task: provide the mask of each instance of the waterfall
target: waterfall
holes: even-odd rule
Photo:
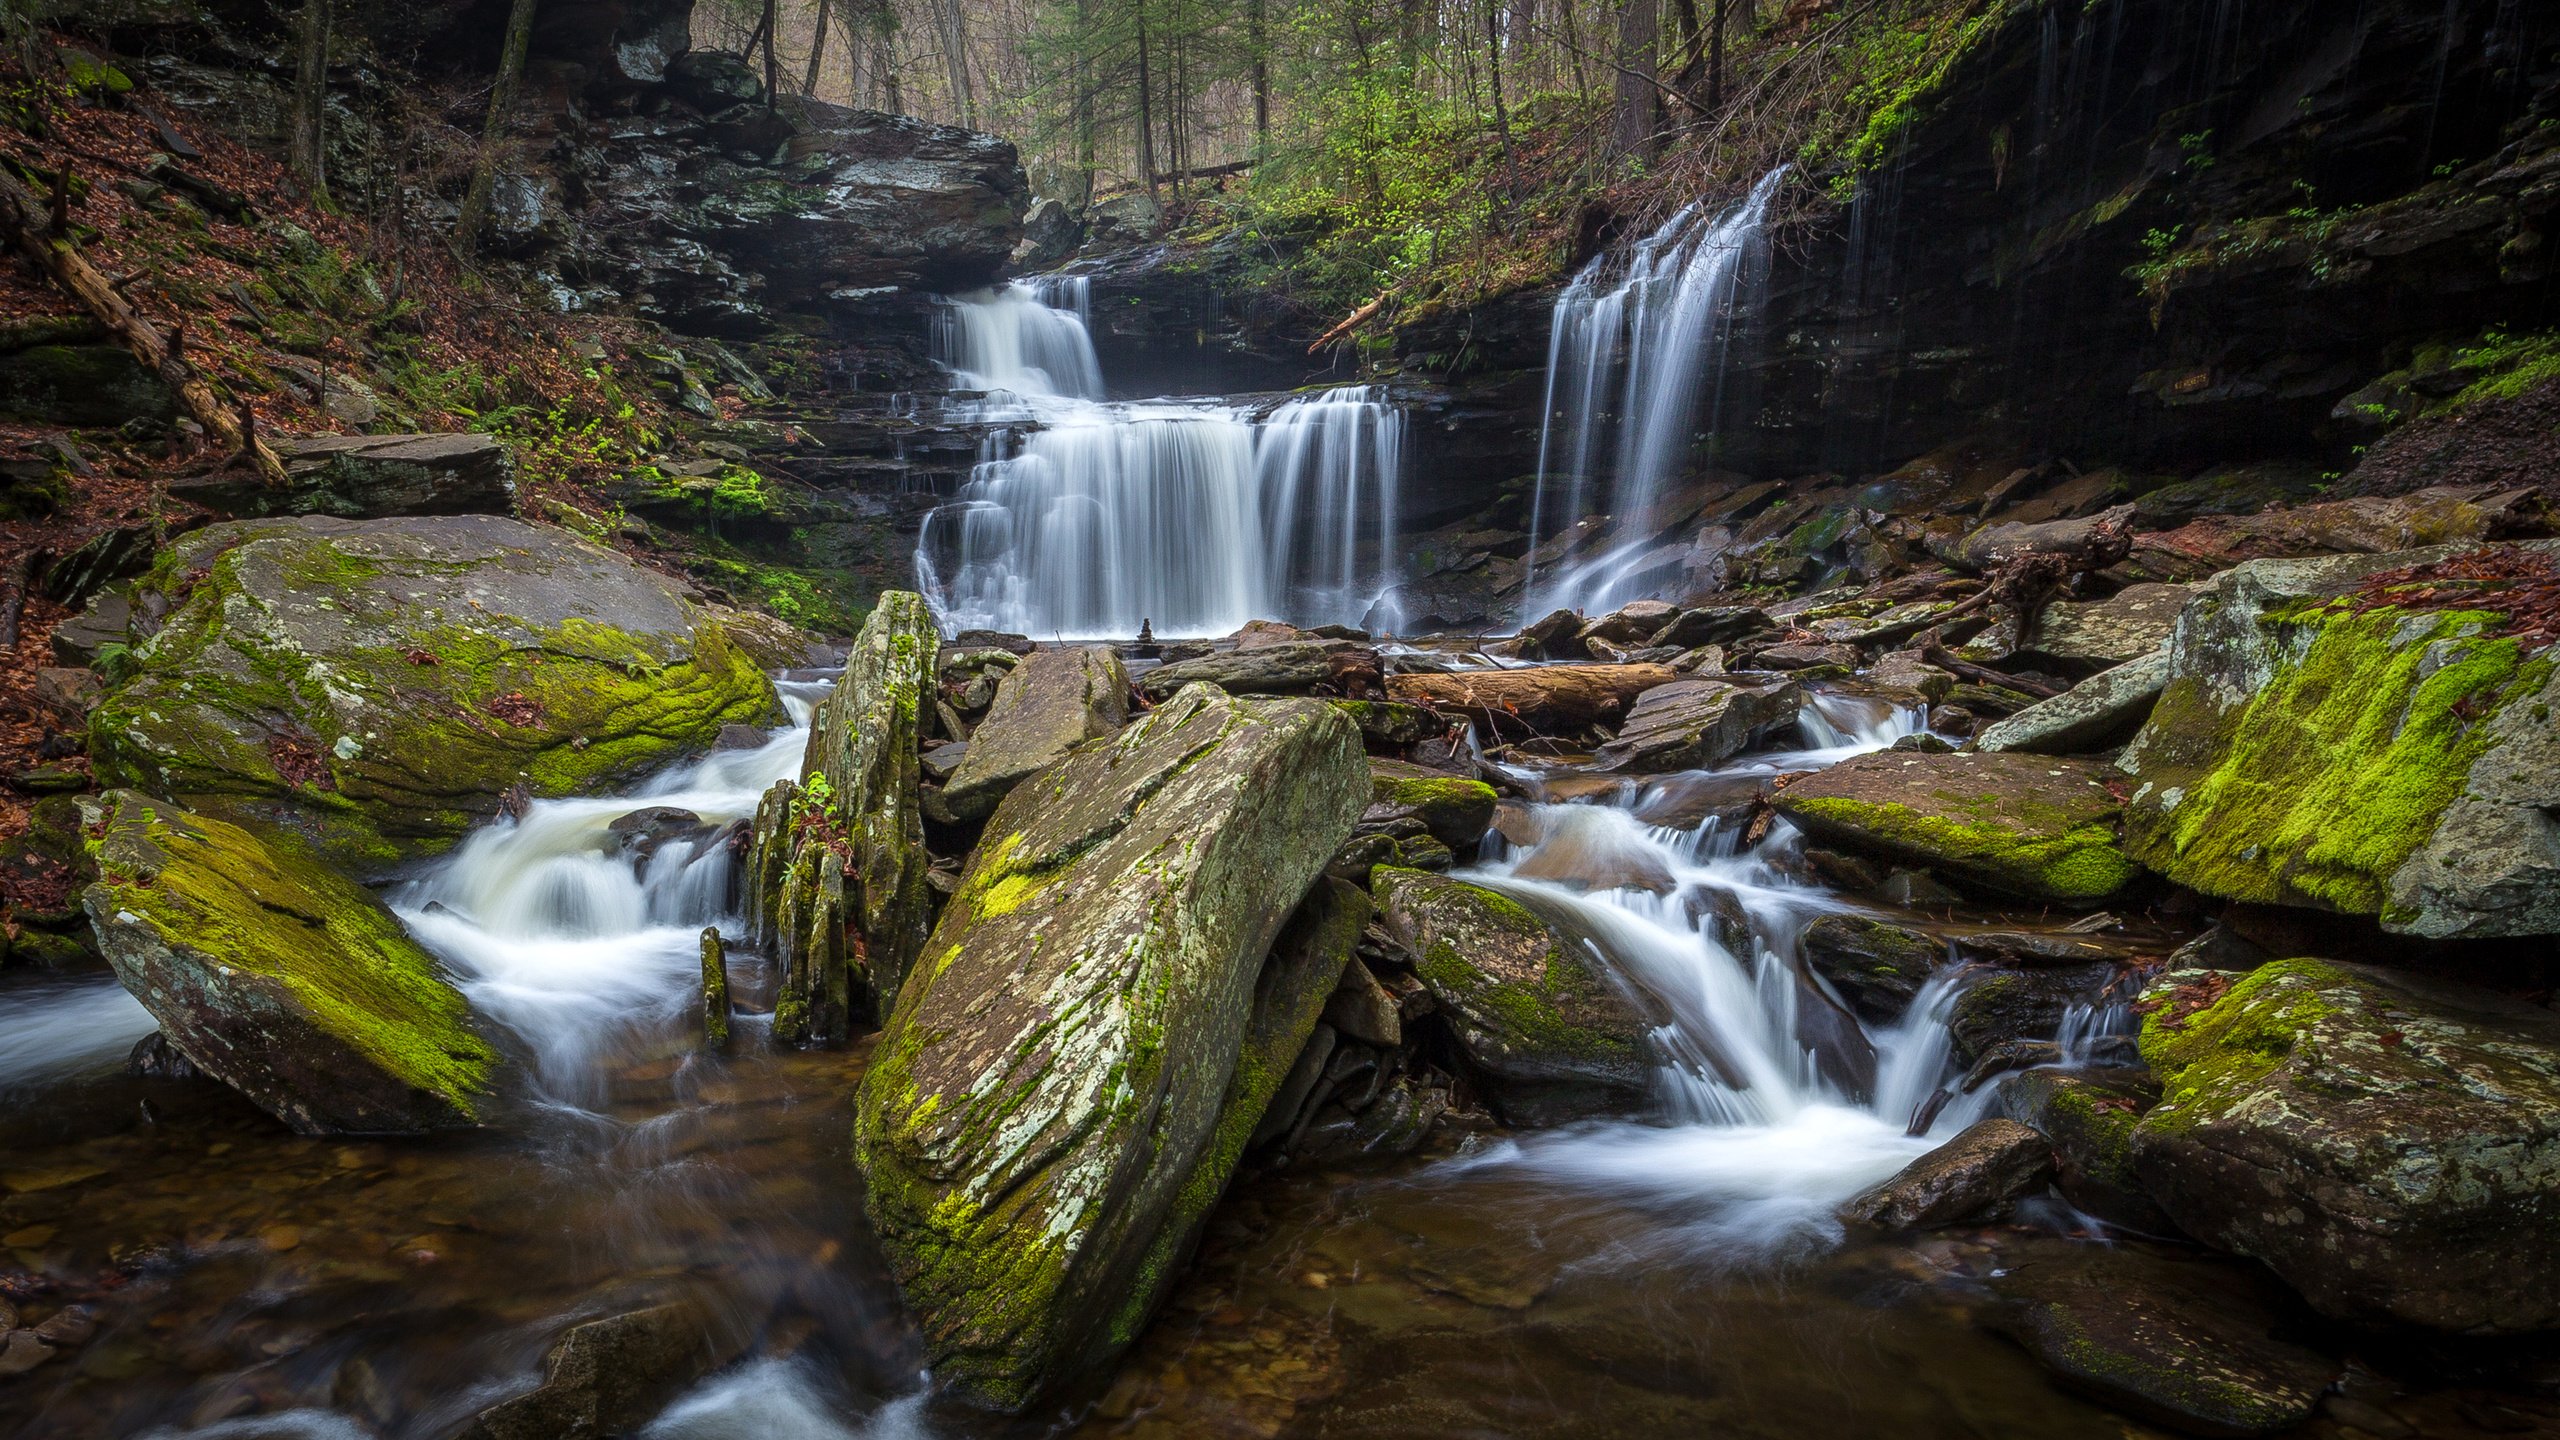
[[[42,979],[15,985],[0,994],[0,1098],[117,1071],[138,1042],[157,1028],[156,1020],[110,975]]]
[[[986,393],[952,400],[945,409],[989,426],[969,482],[927,517],[914,559],[920,584],[948,629],[988,627],[1048,638],[1127,637],[1147,623],[1166,635],[1225,634],[1253,618],[1393,625],[1377,600],[1392,585],[1404,421],[1380,387],[1352,386],[1292,398],[1258,417],[1248,406],[1218,401],[1104,402],[1087,321],[1090,294],[1083,279],[1054,279],[946,302],[936,323],[937,354],[963,390]]]
[[[1538,477],[1531,518],[1532,549],[1596,514],[1612,520],[1606,548],[1589,557],[1557,556],[1528,580],[1522,606],[1527,619],[1559,606],[1597,611],[1636,597],[1656,530],[1657,507],[1691,456],[1702,394],[1711,425],[1715,417],[1735,310],[1766,271],[1766,214],[1785,170],[1762,177],[1744,201],[1717,215],[1693,204],[1635,246],[1620,268],[1598,257],[1558,297],[1552,323]],[[1603,508],[1592,511],[1595,471],[1606,454],[1611,481]]]

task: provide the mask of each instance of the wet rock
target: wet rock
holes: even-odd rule
[[[2130,739],[2148,719],[2170,676],[2171,660],[2165,648],[2094,675],[2065,693],[2036,703],[1984,729],[1975,741],[1979,751],[2037,754],[2074,754],[2103,749]]]
[[[1424,706],[1372,700],[1335,700],[1331,703],[1360,727],[1365,742],[1374,750],[1404,751],[1445,736],[1458,722]]]
[[[2105,600],[2089,602],[2058,601],[2043,608],[2034,632],[2013,647],[2031,662],[2058,662],[2066,666],[2103,668],[2132,662],[2160,650],[2173,632],[2179,615],[2194,592],[2188,585],[2136,584]]]
[[[1945,943],[1928,934],[1861,915],[1831,914],[1814,919],[1803,931],[1799,945],[1808,964],[1835,987],[1857,1013],[1871,1022],[1888,1023],[1899,1018],[1946,957]]]
[[[1377,983],[1354,954],[1373,909],[1366,894],[1350,882],[1327,878],[1318,882],[1274,943],[1255,986],[1253,1009],[1235,1074],[1221,1108],[1216,1144],[1195,1173],[1222,1178],[1231,1174],[1242,1150],[1288,1134],[1331,1094],[1332,1065],[1344,1047],[1364,1042],[1346,1036],[1325,1019],[1364,976],[1373,989]],[[1187,1205],[1177,1218],[1175,1239],[1158,1245],[1169,1252],[1185,1251],[1205,1214]]]
[[[1490,829],[1499,797],[1490,785],[1478,780],[1462,778],[1395,761],[1371,759],[1372,805],[1415,817],[1426,831],[1453,851],[1472,851]]]
[[[677,1302],[581,1323],[569,1329],[545,1356],[543,1379],[535,1389],[480,1411],[457,1440],[587,1440],[632,1433],[695,1379],[717,1367],[737,1347],[716,1342],[713,1317],[697,1302]]]
[[[1538,811],[1538,848],[1519,862],[1512,872],[1518,878],[1559,884],[1586,891],[1633,889],[1668,894],[1677,883],[1656,848],[1614,811],[1591,805],[1564,805]]]
[[[2119,975],[2118,968],[2109,962],[2018,970],[1990,970],[1973,977],[1957,996],[1948,1016],[1957,1054],[1969,1065],[2020,1041],[2050,1041],[2071,1007],[2101,1004]]]
[[[1579,653],[1579,641],[1584,621],[1576,611],[1559,609],[1523,628],[1518,636],[1533,658],[1557,658]]]
[[[0,1378],[15,1376],[32,1370],[53,1358],[56,1352],[42,1341],[31,1328],[8,1331],[4,1341],[0,1341]]]
[[[666,845],[674,841],[698,839],[710,830],[698,813],[677,807],[655,806],[628,813],[609,823],[607,829],[619,851],[644,863]]]
[[[857,1099],[856,1149],[875,1223],[939,1381],[980,1404],[1016,1410],[1128,1344],[1157,1303],[1289,1063],[1273,1059],[1252,1103],[1229,1099],[1253,1020],[1256,977],[1283,921],[1342,845],[1371,794],[1356,727],[1323,703],[1247,701],[1195,684],[1101,745],[1082,749],[1015,788],[998,809],[877,1047]],[[1315,988],[1308,1028],[1340,971]]]
[[[1402,1044],[1402,1030],[1397,1000],[1382,986],[1366,965],[1355,960],[1344,969],[1340,984],[1327,1001],[1322,1018],[1337,1034],[1391,1051]]]
[[[2162,1099],[2133,1133],[2134,1166],[2147,1192],[2185,1231],[2210,1244],[2262,1260],[2324,1314],[2373,1324],[2400,1323],[2471,1334],[2520,1333],[2560,1326],[2560,1228],[2550,1197],[2560,1166],[2560,1016],[2492,993],[2406,974],[2306,959],[2276,960],[2231,983],[2217,972],[2173,972],[2147,993],[2141,1055],[2161,1079]]]
[[[96,855],[100,876],[84,897],[100,945],[127,989],[151,1011],[172,1043],[197,1065],[302,1134],[401,1133],[477,1124],[498,1059],[472,1028],[467,1003],[379,901],[280,837],[271,842],[236,826],[122,791],[102,797]]]
[[[1039,647],[1030,637],[1014,633],[982,629],[962,630],[953,640],[954,646],[962,648],[997,648],[1018,656],[1028,656]]]
[[[185,1054],[169,1042],[165,1033],[156,1030],[136,1043],[128,1057],[125,1071],[136,1078],[170,1080],[191,1080],[203,1078],[203,1074]]]
[[[1024,216],[1022,241],[1013,257],[1017,268],[1034,271],[1050,268],[1062,262],[1072,254],[1077,243],[1079,227],[1077,220],[1064,202],[1054,197],[1044,197],[1035,200]]]
[[[2143,1191],[2133,1163],[2132,1137],[2142,1117],[2159,1098],[2158,1084],[2140,1067],[2113,1067],[2093,1070],[2038,1068],[2013,1076],[2002,1085],[2001,1098],[2012,1117],[2042,1133],[2052,1144],[2058,1169],[2056,1186],[2072,1205],[2107,1222],[2154,1235],[2174,1235],[2175,1224]]]
[[[1780,643],[1751,651],[1743,658],[1746,668],[1793,671],[1838,667],[1842,669],[1855,668],[1859,658],[1857,649],[1853,645],[1818,643]]]
[[[1683,678],[1668,666],[1632,665],[1559,665],[1510,670],[1484,670],[1437,674],[1400,674],[1387,677],[1390,698],[1462,713],[1482,728],[1516,736],[1524,730],[1534,734],[1569,734],[1618,723],[1642,693]]]
[[[74,1349],[86,1344],[96,1333],[98,1325],[93,1313],[88,1306],[75,1304],[65,1307],[32,1328],[36,1337],[47,1344],[64,1349]]]
[[[1504,1113],[1517,1123],[1540,1124],[1624,1107],[1644,1095],[1652,1070],[1647,1038],[1652,1028],[1636,1004],[1581,946],[1517,900],[1484,887],[1409,870],[1381,868],[1372,880],[1386,932],[1414,959],[1416,973],[1439,1006],[1471,1068],[1493,1089]]]
[[[1128,720],[1129,677],[1117,653],[1106,645],[1044,649],[1029,656],[1004,676],[984,721],[971,732],[968,751],[943,791],[943,806],[965,821],[989,815],[1013,786],[1062,757],[1076,745],[1115,733]]]
[[[2135,858],[2179,883],[2214,896],[2377,916],[2386,930],[2442,938],[2560,933],[2560,832],[2549,819],[2560,803],[2560,670],[2499,633],[2503,583],[2468,583],[2463,609],[2394,606],[2387,590],[2353,606],[2324,603],[2363,589],[2377,573],[2442,561],[2445,551],[2250,563],[2218,577],[2189,609],[2173,644],[2168,681],[2149,722],[2119,763],[2140,781],[2126,813],[2127,846]],[[2477,551],[2463,563],[2525,578],[2560,565],[2560,542]]]
[[[1266,645],[1256,649],[1215,653],[1201,658],[1165,664],[1138,677],[1138,689],[1151,703],[1160,703],[1186,685],[1203,681],[1235,695],[1306,695],[1332,680],[1337,656],[1363,648],[1353,642],[1333,640],[1303,640]]]
[[[725,946],[717,927],[705,927],[699,936],[699,952],[705,1049],[718,1054],[729,1045],[732,1014]]]
[[[1892,1231],[1920,1230],[1999,1218],[2018,1200],[2044,1191],[2054,1174],[2052,1147],[2043,1135],[2013,1120],[1992,1117],[1978,1122],[1885,1181],[1849,1201],[1842,1209],[1843,1219]]]
[[[1777,812],[1820,841],[1927,867],[1940,875],[2003,894],[2083,905],[2097,904],[2125,887],[2139,872],[2118,844],[2116,829],[2121,805],[2102,782],[2107,772],[2087,762],[2009,754],[1867,754],[1799,779],[1774,797]]]
[[[173,485],[171,493],[224,515],[247,518],[287,515],[325,515],[354,520],[409,516],[512,513],[516,497],[516,471],[511,452],[492,435],[469,433],[321,436],[279,439],[275,445],[288,473],[284,485],[270,485],[258,476],[226,473]]]
[[[1296,627],[1279,622],[1264,620],[1251,620],[1229,638],[1233,643],[1233,649],[1241,651],[1253,650],[1315,638]]]
[[[723,751],[743,751],[761,748],[768,738],[768,734],[762,727],[740,724],[721,726],[714,739],[714,748]]]
[[[1647,783],[1639,794],[1634,807],[1635,817],[1646,825],[1691,830],[1712,820],[1722,831],[1738,831],[1763,807],[1770,793],[1770,777],[1763,775],[1717,775],[1673,774]]]
[[[1580,628],[1577,638],[1585,643],[1597,639],[1623,648],[1659,642],[1653,639],[1677,614],[1676,607],[1660,601],[1638,601],[1629,604],[1612,613],[1591,620]]]
[[[229,522],[192,533],[173,544],[160,574],[170,578],[168,621],[93,715],[91,751],[103,783],[144,789],[228,818],[275,824],[312,838],[329,857],[370,872],[444,845],[499,810],[501,797],[520,784],[539,796],[590,792],[706,747],[725,724],[779,721],[775,691],[752,657],[669,580],[565,532],[490,515],[355,521],[319,517]]]
[[[2243,1266],[2171,1255],[2141,1246],[2040,1246],[2032,1261],[2009,1264],[1993,1288],[2003,1303],[1993,1322],[2067,1387],[2143,1419],[2198,1436],[2240,1437],[2288,1433],[2305,1422],[2344,1368],[2332,1358],[2281,1337],[2299,1328],[2281,1294]]]
[[[1628,713],[1617,737],[1600,748],[1595,759],[1602,770],[1652,773],[1713,768],[1794,724],[1804,696],[1801,688],[1792,683],[1751,686],[1720,679],[1682,679],[1641,693]]]

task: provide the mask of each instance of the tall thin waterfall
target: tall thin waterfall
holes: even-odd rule
[[[1558,298],[1552,323],[1538,479],[1531,520],[1532,547],[1590,518],[1601,460],[1606,456],[1610,483],[1600,513],[1614,522],[1598,554],[1558,558],[1528,580],[1523,608],[1530,617],[1561,605],[1595,610],[1638,597],[1631,588],[1655,535],[1655,510],[1693,451],[1701,396],[1714,423],[1735,309],[1766,272],[1766,213],[1785,172],[1783,168],[1763,177],[1745,200],[1716,216],[1693,204],[1638,244],[1620,267],[1604,254],[1585,268]]]
[[[936,326],[940,357],[963,389],[989,393],[951,403],[963,417],[993,422],[967,486],[928,517],[915,557],[919,581],[949,628],[992,627],[1046,638],[1128,636],[1148,622],[1165,635],[1228,633],[1252,618],[1393,625],[1397,617],[1377,604],[1392,582],[1404,421],[1379,387],[1345,387],[1291,399],[1258,419],[1248,407],[1214,400],[1105,403],[1088,327],[1085,281],[1024,284],[946,304]]]

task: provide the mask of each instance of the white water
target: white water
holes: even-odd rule
[[[1646,827],[1621,805],[1540,806],[1540,842],[1462,874],[1566,919],[1625,978],[1667,1010],[1671,1019],[1654,1037],[1665,1062],[1656,1081],[1663,1123],[1602,1122],[1524,1138],[1462,1163],[1530,1174],[1579,1191],[1607,1193],[1663,1210],[1682,1249],[1727,1258],[1752,1258],[1838,1238],[1834,1209],[1981,1116],[1989,1093],[1947,1103],[1921,1137],[1905,1133],[1915,1114],[1952,1075],[1946,1013],[1956,991],[1952,976],[1931,982],[1897,1024],[1867,1033],[1876,1061],[1872,1088],[1845,1083],[1836,1046],[1828,1065],[1799,1031],[1822,985],[1794,961],[1800,931],[1817,915],[1854,908],[1790,877],[1781,863],[1801,839],[1783,825],[1749,852],[1707,827],[1690,831]],[[1917,728],[1917,716],[1841,697],[1817,697],[1801,723],[1804,750],[1746,760],[1735,771],[1802,770],[1882,747]],[[1729,950],[1692,910],[1689,898],[1710,891],[1732,896],[1751,924],[1750,954]],[[1578,873],[1606,880],[1644,876],[1650,884],[1590,890],[1558,879]]]
[[[1532,547],[1597,515],[1613,521],[1606,545],[1596,554],[1569,557],[1532,576],[1524,592],[1524,619],[1564,606],[1594,613],[1642,596],[1642,563],[1655,546],[1657,507],[1697,446],[1696,422],[1702,397],[1713,427],[1734,314],[1766,270],[1766,214],[1785,169],[1763,177],[1745,200],[1716,216],[1693,204],[1638,244],[1620,267],[1604,254],[1584,269],[1557,299],[1552,322],[1537,486],[1531,518]],[[1609,484],[1603,500],[1597,481],[1606,455]]]
[[[157,1022],[111,975],[20,982],[0,991],[0,1095],[92,1078],[119,1070],[138,1042],[157,1028]]]
[[[842,1417],[847,1402],[832,1394],[814,1367],[786,1359],[761,1359],[709,1380],[673,1404],[640,1433],[640,1440],[931,1440],[924,1413],[930,1393],[921,1390],[881,1405],[862,1421],[850,1423]]]
[[[1225,401],[1106,402],[1090,337],[1084,281],[1063,280],[964,297],[945,305],[936,329],[940,357],[962,389],[986,394],[947,402],[953,417],[992,425],[971,478],[960,494],[928,516],[915,556],[919,582],[948,629],[987,627],[1054,639],[1130,636],[1147,622],[1164,635],[1225,635],[1251,619],[1393,624],[1393,614],[1372,615],[1393,577],[1403,418],[1377,387],[1345,387],[1291,399],[1263,416]]]

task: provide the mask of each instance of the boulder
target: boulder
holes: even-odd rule
[[[93,668],[106,647],[127,645],[133,610],[130,598],[118,591],[98,594],[85,610],[60,620],[47,638],[57,663],[67,667]]]
[[[2190,586],[2169,584],[2135,584],[2108,599],[2088,602],[2057,601],[2042,608],[2036,628],[2013,647],[2024,656],[2072,667],[2072,673],[2127,663],[2158,651],[2168,639],[2193,590]]]
[[[719,1327],[712,1313],[698,1301],[677,1301],[582,1322],[568,1329],[545,1355],[542,1377],[533,1389],[485,1408],[460,1433],[456,1440],[564,1440],[568,1437],[599,1437],[636,1433],[667,1401],[739,1351],[735,1340],[715,1341]]]
[[[489,515],[354,521],[320,517],[230,522],[194,532],[171,545],[147,585],[170,606],[163,629],[129,654],[128,673],[92,715],[91,754],[103,783],[142,789],[217,815],[278,825],[307,837],[332,859],[372,873],[450,844],[518,787],[537,795],[583,794],[710,746],[724,724],[780,722],[773,685],[724,630],[667,579],[563,531]]]
[[[1842,1208],[1842,1219],[1891,1231],[1911,1231],[2000,1218],[2017,1200],[2043,1192],[2054,1175],[2053,1149],[2044,1136],[2012,1119],[1992,1118],[1980,1121],[1850,1201]]]
[[[1116,651],[1104,645],[1037,650],[1004,675],[985,719],[970,734],[969,749],[943,791],[942,803],[955,817],[965,820],[986,816],[1015,784],[1060,759],[1076,745],[1115,733],[1128,720],[1129,677]]]
[[[1792,682],[1748,686],[1716,677],[1679,680],[1641,693],[1629,711],[1617,737],[1598,749],[1598,769],[1652,773],[1713,768],[1793,726],[1802,703],[1803,690]]]
[[[1688,649],[1706,645],[1726,643],[1772,628],[1772,621],[1764,611],[1749,607],[1706,607],[1683,611],[1651,637],[1650,644]]]
[[[2490,485],[2430,489],[2395,497],[2357,497],[2233,517],[2204,517],[2172,530],[2140,535],[2124,572],[2143,577],[2187,578],[2219,571],[2251,560],[2350,554],[2383,554],[2428,547],[2471,544],[2515,532],[2515,525],[2535,523],[2530,490],[2499,491]]]
[[[2174,1224],[2143,1191],[2133,1165],[2133,1135],[2143,1116],[2158,1101],[2158,1083],[2138,1066],[2093,1069],[2036,1068],[2010,1077],[2001,1089],[2002,1102],[2012,1116],[2045,1136],[2052,1144],[2057,1166],[2056,1186],[2072,1205],[2109,1223],[2156,1235],[2174,1234]]]
[[[1947,956],[1945,942],[1921,932],[1858,914],[1832,914],[1820,916],[1805,927],[1800,939],[1800,951],[1810,967],[1836,988],[1858,1014],[1873,1023],[1890,1023],[1900,1017]]]
[[[123,790],[101,797],[93,853],[100,875],[83,897],[100,946],[126,988],[153,1013],[171,1043],[198,1067],[303,1134],[406,1133],[478,1124],[497,1057],[472,1027],[466,1001],[380,902],[294,844]]]
[[[2073,754],[2100,750],[2131,738],[2143,726],[2168,681],[2170,654],[2164,649],[2100,672],[2060,695],[2039,702],[1985,728],[1974,741],[1979,751],[2036,754]]]
[[[1204,682],[1238,695],[1306,695],[1334,678],[1338,656],[1365,649],[1354,642],[1316,639],[1267,644],[1253,649],[1215,653],[1201,658],[1162,665],[1139,676],[1137,689],[1152,703],[1159,703],[1190,683]]]
[[[2141,1055],[2161,1080],[2161,1100],[2132,1136],[2133,1166],[2146,1191],[2180,1227],[2204,1242],[2261,1260],[2326,1315],[2365,1323],[2413,1325],[2474,1335],[2532,1332],[2560,1327],[2560,1016],[2483,990],[2309,958],[2269,962],[2232,983],[2226,972],[2173,971],[2146,993]]]
[[[2119,529],[2133,522],[2135,511],[2132,505],[2122,505],[2093,516],[2036,523],[2005,522],[1987,525],[1959,536],[1931,530],[1927,543],[1932,555],[1967,573],[1986,573],[2025,556],[2035,554],[2084,555],[2090,553],[2102,530]]]
[[[2518,613],[2528,633],[2560,572],[2560,541],[2463,552],[2437,551],[2249,563],[2218,577],[2188,609],[2173,640],[2168,681],[2148,723],[2119,763],[2140,781],[2126,812],[2127,847],[2136,859],[2183,885],[2216,896],[2377,916],[2385,929],[2435,938],[2560,934],[2560,725],[2560,672],[2550,652],[2509,632]]]
[[[1385,930],[1414,960],[1417,975],[1437,1003],[1471,1069],[1493,1090],[1503,1113],[1517,1123],[1542,1123],[1623,1108],[1644,1096],[1654,1069],[1648,1038],[1653,1027],[1632,997],[1578,944],[1512,896],[1481,886],[1412,870],[1380,867],[1371,880]]]
[[[1371,759],[1372,809],[1363,822],[1376,818],[1380,806],[1394,813],[1412,815],[1427,832],[1455,851],[1473,848],[1491,828],[1499,797],[1490,785],[1478,780],[1463,778],[1396,761]]]
[[[1196,684],[1103,744],[1079,750],[1014,789],[999,807],[885,1028],[857,1097],[855,1147],[875,1225],[939,1383],[978,1403],[1016,1411],[1130,1344],[1172,1281],[1183,1253],[1289,1065],[1275,1043],[1246,1076],[1258,976],[1277,932],[1350,833],[1371,792],[1356,727],[1323,703],[1248,701]],[[1309,985],[1308,1029],[1341,971]]]
[[[1884,855],[1999,894],[2092,906],[2120,891],[2140,873],[2118,844],[2120,803],[2103,782],[2107,772],[2088,762],[2010,754],[1886,752],[1863,755],[1800,779],[1778,793],[1773,802],[1780,814],[1823,843]]]
[[[138,419],[166,421],[175,411],[174,397],[165,383],[143,366],[121,345],[99,344],[45,344],[0,353],[0,417],[43,425],[113,428]]]
[[[1133,244],[1151,240],[1162,232],[1166,216],[1161,205],[1149,195],[1135,191],[1093,204],[1087,213],[1087,232],[1092,243],[1107,246]]]
[[[221,514],[242,517],[319,514],[349,519],[468,514],[507,515],[515,508],[516,474],[511,452],[495,437],[476,433],[348,435],[279,439],[275,447],[286,465],[287,483],[273,486],[256,476],[225,473],[173,485],[171,493]]]
[[[1485,725],[1550,734],[1581,731],[1616,724],[1642,693],[1684,677],[1667,666],[1648,664],[1619,665],[1559,665],[1507,670],[1484,670],[1388,676],[1387,687],[1390,699],[1462,712]]]
[[[1023,237],[1014,254],[1015,266],[1036,270],[1056,265],[1072,254],[1077,242],[1079,224],[1065,203],[1054,197],[1043,197],[1035,200],[1023,217]]]
[[[2283,1337],[2302,1325],[2280,1290],[2250,1267],[2137,1245],[2093,1245],[2047,1242],[1999,1271],[1992,1288],[2001,1302],[1991,1324],[2023,1346],[2061,1383],[2108,1406],[2188,1434],[2235,1438],[2290,1433],[2307,1423],[2344,1368],[2336,1360]]]
[[[1458,722],[1424,706],[1385,701],[1337,700],[1330,702],[1354,721],[1373,750],[1402,751],[1449,734]]]
[[[2028,969],[1985,969],[1973,975],[1956,997],[1947,1014],[1955,1052],[1968,1065],[1979,1061],[2015,1043],[2053,1040],[2065,1015],[2074,1007],[2102,1004],[2119,975],[2118,967],[2109,961],[2072,965],[2042,965]]]

